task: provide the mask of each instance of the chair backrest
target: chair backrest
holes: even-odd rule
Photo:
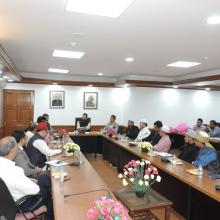
[[[76,117],[75,120],[75,130],[77,130],[77,122],[81,119],[83,118],[81,117]],[[91,122],[91,118],[88,118],[89,122]]]
[[[0,217],[3,216],[8,220],[14,220],[16,215],[16,208],[14,200],[6,185],[4,181],[0,178]]]

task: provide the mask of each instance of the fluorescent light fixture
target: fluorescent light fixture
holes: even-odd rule
[[[97,73],[98,76],[103,76],[103,73],[99,72],[101,73]]]
[[[82,13],[95,15],[109,17],[114,18],[118,18],[129,6],[134,0],[68,0],[67,4],[66,5],[66,10],[69,11]]]
[[[3,76],[4,79],[8,79],[10,77],[6,76]]]
[[[15,80],[10,79],[6,80],[9,82],[13,82]]]
[[[205,88],[205,90],[210,91],[210,88]]]
[[[55,83],[51,83],[54,85],[58,85],[58,83],[54,82]]]
[[[78,59],[82,58],[82,56],[86,53],[84,52],[77,51],[63,50],[58,50],[54,49],[53,56],[58,57],[67,58]]]
[[[174,84],[173,88],[176,89],[179,87],[175,85]]]
[[[202,64],[198,62],[194,62],[182,61],[178,61],[167,65],[169,67],[176,67],[187,68],[195,66]]]
[[[76,46],[76,42],[72,42],[69,44],[73,47]]]
[[[211,25],[213,25],[220,24],[220,16],[211,16],[207,18],[207,23]]]
[[[92,87],[94,86],[91,84],[87,86]]]
[[[50,68],[49,67],[48,72],[58,73],[62,73],[65,74],[69,72],[69,70],[64,69]]]
[[[134,60],[134,58],[130,57],[125,58],[125,61],[128,62],[133,62]]]

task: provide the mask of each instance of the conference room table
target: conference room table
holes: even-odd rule
[[[161,183],[156,183],[151,187],[168,199],[173,202],[173,209],[186,219],[189,220],[220,220],[220,191],[216,191],[215,187],[216,181],[205,176],[208,171],[204,171],[204,176],[198,176],[188,173],[187,170],[193,169],[193,166],[189,163],[183,161],[183,165],[177,165],[170,163],[164,163],[159,156],[149,156],[146,152],[142,152],[138,146],[130,146],[127,140],[116,140],[116,139],[97,132],[92,132],[84,134],[76,134],[73,132],[69,133],[73,141],[80,145],[81,149],[84,154],[93,153],[95,157],[97,153],[103,154],[103,159],[108,161],[118,167],[119,172],[123,170],[124,165],[133,159],[141,159],[141,158],[149,160],[153,165],[157,167],[162,178]],[[82,182],[84,178],[78,174],[80,178],[73,177],[76,179],[75,187],[80,186],[80,182]],[[97,178],[92,178],[92,175],[98,176],[97,172],[90,175],[91,179],[90,183],[92,183],[91,189],[96,188],[93,182]],[[101,182],[99,176],[98,178]]]

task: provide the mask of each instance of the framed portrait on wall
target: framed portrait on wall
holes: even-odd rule
[[[84,92],[84,109],[97,109],[98,107],[98,93],[96,92]]]
[[[65,92],[63,91],[50,91],[50,108],[64,108],[65,96]]]

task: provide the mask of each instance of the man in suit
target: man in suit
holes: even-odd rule
[[[84,131],[88,132],[91,131],[91,120],[92,119],[88,118],[88,114],[86,113],[85,112],[82,116],[82,118],[80,118],[77,122],[77,130],[80,132]]]
[[[126,132],[126,136],[131,139],[136,139],[137,136],[139,132],[139,130],[138,126],[136,126],[134,125],[134,121],[130,120],[128,122],[128,127]]]
[[[25,147],[27,140],[26,142],[26,137],[24,131],[20,130],[16,130],[18,131],[14,131],[11,136],[14,137],[17,143],[17,154],[14,160],[15,164],[20,167],[24,169],[24,172],[27,177],[36,177],[43,172],[42,169],[35,166],[31,163],[27,155],[24,151],[23,147]]]
[[[155,122],[154,123],[154,130],[152,130],[150,135],[142,140],[143,141],[149,142],[153,145],[156,145],[159,141],[161,137],[160,136],[159,132],[161,128],[163,125],[161,121],[157,121]]]

